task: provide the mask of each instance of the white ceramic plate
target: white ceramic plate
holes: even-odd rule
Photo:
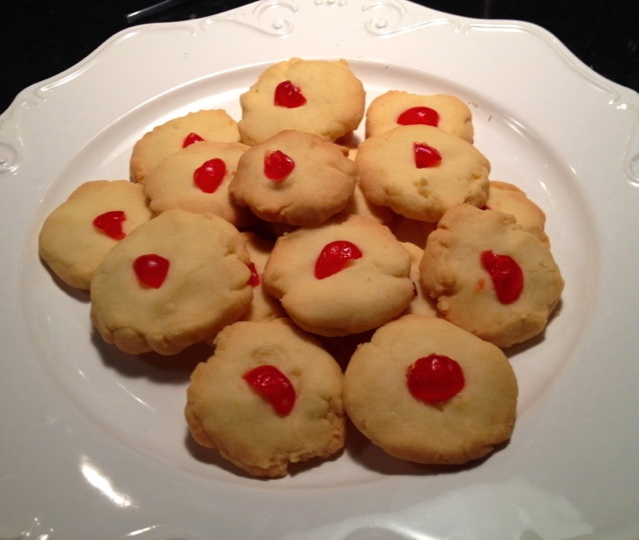
[[[205,19],[135,28],[116,35],[90,57],[65,73],[25,90],[0,119],[0,169],[2,368],[0,379],[0,538],[73,539],[77,538],[208,539],[288,538],[329,539],[472,539],[638,538],[639,284],[639,95],[594,74],[543,29],[523,23],[472,20],[447,15],[399,0],[268,0]],[[479,465],[444,472],[396,462],[354,435],[340,458],[271,482],[243,477],[216,457],[191,445],[181,411],[190,368],[130,357],[103,345],[91,332],[87,297],[59,287],[37,257],[37,235],[44,217],[80,183],[90,179],[127,178],[129,153],[135,140],[157,123],[199,108],[224,108],[239,118],[238,97],[267,64],[293,57],[346,58],[367,88],[369,99],[386,89],[455,94],[473,106],[477,146],[493,162],[492,178],[517,183],[546,211],[552,248],[567,283],[561,307],[543,338],[510,354],[521,388],[518,423],[511,443]]]

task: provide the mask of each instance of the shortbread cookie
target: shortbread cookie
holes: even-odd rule
[[[550,251],[548,244],[519,226],[512,215],[492,210],[481,210],[468,205],[460,205],[447,212],[439,223],[437,229],[429,235],[420,267],[422,283],[431,296],[437,299],[437,308],[442,317],[501,347],[505,347],[525,341],[541,333],[560,298],[564,283],[559,269]]]
[[[344,403],[349,417],[357,428],[376,445],[394,457],[422,464],[461,464],[484,457],[510,438],[515,425],[518,388],[516,378],[507,358],[499,348],[444,320],[420,315],[407,315],[385,325],[376,331],[369,343],[360,346],[351,358],[344,377]]]
[[[361,81],[354,75],[346,61],[306,60],[294,58],[270,66],[260,74],[259,78],[240,98],[242,116],[239,125],[242,142],[251,145],[262,143],[279,132],[288,129],[313,133],[329,141],[333,141],[357,128],[364,115],[365,105],[365,92]]]
[[[97,180],[86,182],[74,190],[65,202],[58,207],[46,218],[41,229],[38,240],[39,254],[55,275],[69,286],[88,291],[94,271],[109,251],[123,238],[131,232],[139,225],[151,219],[152,214],[147,205],[142,187],[127,180]]]
[[[149,206],[157,214],[173,208],[180,208],[197,213],[215,213],[240,228],[256,221],[255,216],[245,208],[235,204],[229,193],[229,186],[236,173],[238,160],[249,147],[239,143],[233,143],[202,141],[197,144],[193,144],[170,155],[149,173],[144,184],[144,191],[149,200]]]
[[[380,135],[366,139],[360,145],[355,159],[358,181],[365,196],[373,203],[389,207],[397,213],[409,218],[429,222],[437,222],[447,209],[458,204],[467,203],[482,208],[488,195],[490,164],[484,155],[471,144],[436,127],[420,125],[398,127]]]
[[[303,228],[278,238],[266,266],[263,276],[266,289],[280,300],[287,314],[303,329],[324,336],[338,336],[361,332],[375,328],[400,314],[408,305],[415,294],[410,276],[410,255],[387,227],[363,216],[349,215],[332,220],[317,228]]]
[[[371,137],[384,133],[401,125],[430,125],[441,129],[472,143],[474,135],[474,130],[472,122],[472,113],[469,107],[457,97],[446,94],[424,95],[395,90],[390,90],[372,100],[366,112],[366,136]]]
[[[546,218],[545,213],[533,201],[529,199],[525,192],[513,184],[500,181],[491,180],[489,183],[489,191],[486,203],[484,208],[500,211],[514,216],[518,224],[524,229],[536,235],[544,242],[549,242],[549,239],[544,230]]]
[[[313,458],[329,458],[343,448],[345,439],[345,419],[342,400],[343,375],[338,364],[317,342],[286,319],[277,319],[269,322],[239,322],[225,328],[215,339],[215,354],[207,362],[199,364],[194,371],[187,392],[185,415],[192,436],[201,445],[217,449],[221,455],[251,475],[274,478],[285,476],[291,464],[308,461]]]
[[[343,210],[351,199],[355,187],[354,164],[347,156],[347,150],[333,143],[328,142],[313,134],[289,130],[284,130],[261,144],[252,147],[242,155],[239,161],[236,175],[230,185],[230,192],[237,204],[250,208],[254,214],[266,221],[299,226],[316,226]]]
[[[403,314],[418,314],[436,317],[438,314],[435,301],[428,293],[425,289],[421,281],[420,272],[420,264],[423,257],[424,250],[411,242],[402,242],[402,244],[409,253],[411,258],[411,267],[410,276],[414,286],[414,297]]]
[[[250,285],[253,287],[253,298],[250,306],[241,319],[243,320],[259,322],[271,320],[285,316],[285,313],[281,307],[279,301],[266,291],[263,285],[262,275],[267,261],[273,248],[274,242],[253,232],[241,232],[242,236],[246,239],[246,244],[251,261],[249,267],[251,271]]]
[[[237,122],[225,111],[221,109],[213,109],[192,112],[180,117],[175,118],[155,127],[144,135],[135,143],[130,160],[130,176],[132,180],[143,183],[150,172],[167,156],[189,145],[203,140],[229,142],[239,142],[240,137]]]
[[[91,283],[91,318],[103,339],[128,353],[137,354],[153,351],[165,355],[175,354],[195,343],[211,339],[225,326],[239,319],[250,305],[252,294],[250,279],[249,259],[244,240],[233,226],[221,217],[210,214],[197,214],[178,209],[165,212],[139,227],[112,249],[97,269]]]

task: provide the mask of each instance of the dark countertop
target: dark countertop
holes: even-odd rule
[[[0,33],[0,49],[2,53],[3,76],[0,85],[0,112],[5,110],[19,91],[32,84],[57,74],[81,60],[112,35],[137,23],[176,20],[206,16],[249,3],[245,0],[163,0],[173,6],[154,17],[129,23],[126,16],[162,0],[46,0],[2,0],[3,29]],[[418,2],[444,12],[476,18],[523,20],[537,24],[549,30],[586,64],[605,77],[639,92],[639,26],[634,16],[634,4],[625,0],[583,0],[579,2],[567,0],[422,0]]]

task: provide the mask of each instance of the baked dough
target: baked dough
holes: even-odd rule
[[[397,316],[405,309],[414,297],[414,290],[410,275],[410,255],[388,228],[365,216],[350,215],[334,219],[317,228],[303,228],[278,238],[266,266],[263,277],[266,289],[281,301],[282,306],[289,316],[303,329],[324,336],[335,336],[357,333],[372,329]],[[339,245],[333,242],[347,242],[357,247],[361,252],[361,257],[349,260],[341,270],[327,277],[317,278],[315,271],[318,260],[329,245]]]
[[[289,129],[313,133],[329,141],[334,141],[357,128],[363,118],[365,109],[365,93],[362,83],[354,74],[345,60],[310,60],[294,58],[274,64],[265,69],[254,84],[239,97],[243,115],[238,123],[242,142],[251,145],[260,144],[281,131]],[[303,96],[304,104],[292,107],[277,105],[275,101],[276,90],[280,84],[287,84],[291,92]]]
[[[94,180],[83,183],[72,192],[66,201],[49,214],[42,225],[38,240],[39,255],[57,277],[69,286],[83,290],[88,290],[95,270],[107,254],[120,241],[119,234],[109,235],[105,230],[118,233],[123,237],[131,233],[135,228],[151,219],[152,214],[147,205],[142,187],[127,180]],[[113,219],[107,219],[106,229],[97,227],[94,223],[97,217],[113,212],[118,212]]]
[[[150,208],[157,214],[173,208],[180,208],[197,213],[213,213],[222,217],[238,228],[242,228],[256,221],[255,216],[248,210],[235,204],[229,193],[229,186],[235,175],[239,159],[249,147],[239,143],[202,141],[179,150],[163,159],[148,175],[144,184],[144,191],[148,199]]]
[[[412,125],[399,127],[361,142],[355,159],[358,182],[366,198],[376,204],[389,207],[399,214],[412,219],[429,222],[437,222],[448,209],[458,204],[467,203],[482,208],[488,195],[490,164],[486,157],[473,145],[439,128],[422,125]],[[433,161],[425,166],[417,162],[422,149],[433,157]]]
[[[193,438],[201,445],[218,449],[221,455],[251,475],[272,478],[287,475],[290,464],[308,461],[313,458],[329,458],[343,448],[345,439],[345,415],[343,410],[342,393],[343,376],[339,365],[317,342],[286,319],[276,319],[269,322],[239,322],[225,328],[215,339],[215,354],[207,362],[199,364],[193,372],[187,394],[185,416]],[[273,366],[288,379],[294,390],[293,406],[288,413],[280,413],[244,379],[246,373],[261,366]]]
[[[366,112],[366,137],[372,137],[391,130],[400,125],[411,125],[397,122],[403,114],[415,108],[425,108],[430,110],[428,115],[424,114],[417,115],[419,121],[413,115],[413,119],[402,120],[402,122],[430,122],[424,125],[432,125],[472,143],[474,135],[471,110],[465,103],[455,96],[446,94],[423,95],[396,90],[389,90],[372,100]]]
[[[230,185],[230,192],[236,203],[251,209],[254,214],[266,221],[291,225],[312,227],[320,224],[343,210],[352,198],[355,187],[354,162],[348,158],[346,149],[333,143],[325,141],[316,135],[286,129],[261,144],[252,147],[241,156],[235,176]],[[287,167],[281,167],[283,162]]]
[[[175,354],[196,343],[211,339],[225,326],[239,319],[249,307],[252,299],[252,288],[249,283],[249,258],[244,239],[234,227],[224,219],[212,214],[196,214],[180,209],[166,211],[137,229],[118,244],[105,258],[97,269],[91,283],[91,319],[104,340],[131,354],[138,354],[152,351],[165,355]],[[169,261],[168,272],[159,287],[148,286],[134,270],[135,261],[142,255],[159,256]]]
[[[523,342],[538,335],[544,330],[549,318],[559,301],[564,284],[561,274],[547,243],[518,225],[512,215],[492,210],[481,210],[466,204],[450,209],[438,224],[438,228],[429,235],[420,267],[423,286],[437,302],[437,309],[442,317],[501,347],[506,347]],[[497,290],[489,272],[482,262],[484,252],[511,258],[521,271],[522,287],[519,295],[505,303],[498,298]]]
[[[204,140],[228,142],[239,142],[240,137],[237,122],[223,109],[206,109],[189,113],[167,121],[155,127],[144,135],[135,143],[130,160],[130,177],[134,181],[143,183],[150,172],[166,157],[190,144]]]
[[[348,416],[356,427],[375,444],[394,457],[422,464],[461,464],[484,457],[510,438],[515,424],[518,388],[516,378],[507,358],[499,348],[446,321],[423,315],[407,315],[388,323],[377,330],[370,341],[360,346],[353,355],[345,371],[344,384],[344,403]],[[427,358],[431,355],[445,356],[455,361],[461,369],[464,386],[455,394],[442,400],[428,401],[415,397],[408,388],[407,371],[421,358]]]

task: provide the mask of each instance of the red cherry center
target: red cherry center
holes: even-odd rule
[[[324,279],[337,273],[346,267],[351,261],[362,257],[362,252],[356,245],[348,241],[343,240],[339,240],[327,244],[322,250],[316,260],[314,274],[317,279]]]
[[[260,276],[254,263],[252,262],[251,262],[247,265],[250,271],[250,276],[248,282],[248,283],[251,287],[255,287],[259,286],[261,281]]]
[[[296,392],[291,382],[286,375],[273,365],[264,364],[256,367],[244,373],[243,378],[255,392],[271,404],[271,405],[278,414],[285,416],[289,414],[293,408],[296,400]]]
[[[507,255],[496,254],[489,250],[482,252],[480,256],[482,267],[489,273],[498,299],[503,304],[509,304],[515,302],[520,296],[523,290],[524,282],[524,277],[522,269],[513,258]]]
[[[115,240],[121,240],[126,236],[123,230],[123,223],[126,219],[125,211],[115,210],[106,212],[95,217],[92,223],[94,227],[106,235]]]
[[[464,388],[465,381],[462,369],[458,362],[447,356],[436,354],[432,354],[418,359],[407,369],[406,375],[407,383],[410,392],[416,399],[430,403],[438,403],[452,398]]]
[[[145,254],[136,258],[133,263],[133,269],[139,281],[146,286],[157,289],[161,287],[167,276],[170,264],[169,260],[157,254]]]
[[[293,159],[280,150],[265,153],[264,160],[264,173],[267,178],[276,182],[280,182],[286,179],[291,174],[295,167],[295,163]]]
[[[203,141],[204,139],[199,135],[196,133],[192,132],[187,135],[183,141],[182,146],[182,148],[185,148],[197,142]]]
[[[424,106],[419,106],[410,108],[402,112],[398,117],[396,123],[402,125],[427,125],[437,127],[439,122],[439,115],[437,111],[431,108]]]
[[[437,166],[442,161],[442,157],[438,150],[424,143],[415,142],[413,145],[415,165],[418,169]]]
[[[274,97],[274,105],[289,108],[296,108],[306,104],[306,99],[302,93],[300,88],[294,85],[289,79],[278,84],[275,90]]]
[[[227,168],[225,162],[219,158],[214,158],[204,162],[201,166],[196,169],[193,174],[194,183],[205,193],[214,193],[219,187],[223,181],[227,172]]]

